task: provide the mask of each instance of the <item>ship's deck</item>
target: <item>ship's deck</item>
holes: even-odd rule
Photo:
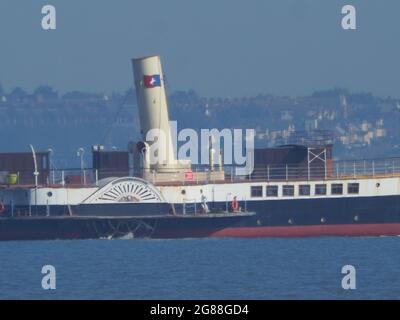
[[[258,182],[284,182],[334,180],[375,179],[382,179],[400,177],[400,158],[389,158],[385,159],[336,161],[328,163],[324,166],[315,166],[301,167],[289,164],[259,167],[254,168],[251,174],[243,175],[238,175],[235,167],[212,168],[206,167],[192,169],[169,174],[165,176],[159,175],[155,180],[150,176],[148,181],[158,186],[172,186],[239,183]],[[38,187],[59,188],[95,188],[101,184],[101,179],[113,177],[121,177],[126,176],[128,172],[108,171],[100,171],[93,169],[67,169],[63,170],[50,170],[39,176],[38,184],[34,184],[33,174],[15,172],[13,181],[6,179],[0,180],[0,189],[26,189]],[[128,175],[140,177],[142,173],[137,173],[130,169]],[[211,170],[215,172],[220,171],[221,174],[209,174]]]
[[[368,175],[347,176],[333,177],[335,176],[306,179],[308,177],[302,177],[286,179],[279,179],[253,178],[231,179],[203,181],[190,181],[174,180],[158,181],[154,183],[157,186],[191,186],[209,184],[225,184],[257,182],[263,183],[276,182],[286,182],[317,181],[326,181],[349,180],[376,179],[384,179],[396,177],[400,177],[400,173],[396,173],[394,174],[381,174],[372,176]],[[87,188],[97,188],[96,184],[85,184],[40,184],[36,188],[55,188],[53,189],[62,188],[74,189]],[[34,184],[0,184],[0,189],[8,189],[12,190],[25,189],[35,189],[36,187]]]

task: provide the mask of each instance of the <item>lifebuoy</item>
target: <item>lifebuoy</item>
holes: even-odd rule
[[[5,212],[6,207],[5,206],[3,202],[0,202],[0,214]]]
[[[231,204],[232,210],[233,211],[235,212],[238,211],[239,207],[239,202],[238,202],[236,197],[234,197]]]

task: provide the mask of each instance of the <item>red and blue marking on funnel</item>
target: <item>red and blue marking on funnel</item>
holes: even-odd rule
[[[144,84],[145,88],[148,88],[161,87],[161,80],[160,75],[156,75],[158,74],[154,75],[144,75]]]

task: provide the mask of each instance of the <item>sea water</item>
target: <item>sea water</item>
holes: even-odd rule
[[[271,239],[198,239],[176,240],[102,240],[72,241],[24,241],[0,243],[0,299],[400,299],[400,237],[389,237],[339,238]],[[55,289],[44,290],[42,286],[43,277],[42,268],[47,264],[55,267]],[[342,268],[347,265],[353,266],[355,271],[355,289],[344,289]]]

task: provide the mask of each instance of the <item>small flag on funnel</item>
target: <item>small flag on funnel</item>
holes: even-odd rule
[[[146,88],[162,87],[161,86],[161,80],[160,75],[144,75],[144,84]]]

